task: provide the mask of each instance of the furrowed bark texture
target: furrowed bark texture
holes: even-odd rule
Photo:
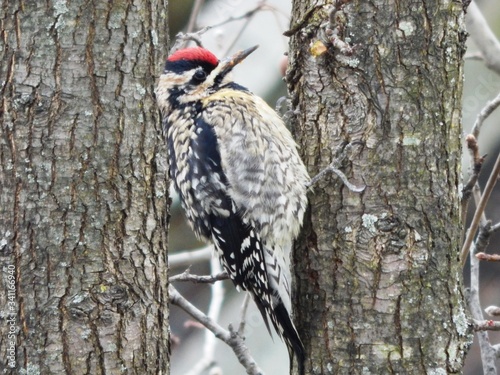
[[[7,271],[15,268],[15,310],[11,313],[15,319],[15,361],[5,359],[9,344],[5,310],[0,322],[0,368],[12,369],[13,373],[46,374],[146,374],[167,373],[169,356],[167,272],[167,204],[168,190],[161,127],[153,93],[156,78],[162,65],[167,38],[166,1],[19,1],[2,0],[0,4],[0,79],[1,83],[0,192],[0,263],[4,266],[0,286],[0,310],[7,306]]]
[[[361,193],[351,192],[335,175],[322,179],[310,193],[310,217],[296,251],[297,297],[297,319],[308,353],[307,374],[430,374],[459,373],[470,338],[464,307],[458,255],[461,229],[459,196],[461,147],[461,106],[464,41],[462,2],[404,1],[341,1],[336,9],[329,3],[295,0],[291,25],[290,59],[287,80],[292,99],[293,121],[296,136],[311,175],[315,174],[336,159],[351,182],[367,188]]]

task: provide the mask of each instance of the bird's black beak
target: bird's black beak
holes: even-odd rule
[[[236,53],[232,56],[224,59],[220,61],[220,66],[221,64],[219,76],[223,77],[227,74],[238,64],[242,61],[259,47],[258,45],[252,47],[245,50],[240,51]]]

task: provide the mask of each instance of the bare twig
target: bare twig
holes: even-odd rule
[[[476,137],[469,133],[466,138],[467,148],[471,156],[472,164],[472,173],[468,181],[462,190],[462,203],[467,203],[471,195],[472,189],[475,185],[477,181],[483,165],[486,156],[480,156]]]
[[[488,306],[485,310],[486,313],[491,316],[500,316],[500,307],[496,306]]]
[[[194,31],[196,27],[196,20],[198,16],[199,10],[204,1],[200,0],[197,0],[192,11],[186,33],[179,32],[176,36],[176,41],[170,52],[174,52],[178,49],[183,48],[187,45],[187,42],[191,41],[195,42],[198,46],[202,46],[201,35],[212,29],[222,26],[226,24],[244,19],[248,19],[247,20],[238,33],[236,37],[227,49],[230,50],[243,31],[256,13],[263,10],[269,10],[276,11],[276,9],[263,1],[259,3],[252,9],[239,16],[232,16],[216,24],[206,26],[196,31]]]
[[[203,356],[186,375],[199,375],[204,371],[214,366],[215,362],[215,357],[216,337],[209,330],[205,330],[205,335],[203,349]],[[218,321],[224,297],[224,289],[222,283],[213,283],[210,288],[212,296],[210,302],[208,313],[208,317],[213,321]],[[210,264],[211,264],[211,273],[223,274],[219,261],[216,257],[212,257]]]
[[[497,358],[500,358],[500,344],[496,344],[492,346],[492,347]]]
[[[211,27],[218,27],[226,23],[242,19],[246,19],[245,23],[242,26],[230,45],[226,49],[225,54],[227,55],[234,46],[237,41],[241,36],[250,23],[258,12],[264,10],[270,10],[274,13],[276,10],[275,8],[269,5],[264,1],[262,1],[256,5],[256,7],[248,11],[242,15],[234,17],[231,17],[221,23],[217,25]]]
[[[473,327],[476,332],[480,349],[483,368],[485,375],[496,375],[496,369],[495,362],[496,356],[495,352],[490,344],[488,333],[480,329],[483,325],[475,323],[484,321],[484,319],[480,305],[479,292],[479,260],[472,255],[475,251],[474,247],[470,257],[471,276],[470,285],[470,293],[469,308],[473,318]]]
[[[500,173],[500,153],[497,158],[493,169],[490,175],[488,180],[484,191],[478,204],[472,221],[465,241],[461,251],[460,256],[461,264],[464,265],[472,243],[474,237],[478,228],[480,220],[490,196],[492,192],[497,180]]]
[[[169,297],[172,304],[177,305],[212,332],[214,333],[215,337],[223,341],[230,346],[240,362],[245,368],[248,375],[263,375],[263,371],[258,366],[255,361],[251,356],[248,349],[245,344],[243,339],[235,332],[230,325],[228,332],[189,302],[171,285],[169,285]]]
[[[343,172],[336,168],[334,162],[327,167],[321,171],[308,182],[308,187],[312,187],[315,184],[328,173],[332,173],[336,174],[351,191],[356,192],[362,192],[367,186],[363,186],[359,187],[349,182],[347,178]]]
[[[181,251],[175,254],[169,255],[168,260],[170,267],[186,267],[198,262],[207,261],[211,259],[214,246],[210,245],[205,247],[198,250],[189,250]]]
[[[500,43],[490,28],[482,13],[475,2],[474,0],[469,7],[465,18],[467,30],[478,47],[485,61],[486,66],[500,75]]]
[[[473,327],[474,331],[500,331],[500,323],[499,321],[487,320],[477,320],[473,319]]]
[[[189,302],[171,285],[169,285],[169,299],[171,303],[178,306],[207,328],[214,333],[216,337],[224,341],[229,340],[229,332],[224,329],[202,312]]]
[[[498,262],[500,262],[500,254],[488,254],[481,252],[480,252],[475,255],[477,259],[485,261]]]
[[[482,125],[487,117],[489,117],[495,109],[497,109],[500,104],[500,94],[498,94],[495,98],[488,102],[482,109],[478,115],[474,124],[471,132],[474,137],[478,139]]]
[[[472,60],[483,61],[484,59],[482,54],[480,53],[466,53],[464,56],[464,60]]]
[[[250,14],[246,19],[245,23],[242,26],[236,35],[233,39],[233,40],[226,49],[224,53],[226,56],[229,52],[234,46],[244,32],[245,30],[253,19],[256,13],[254,12],[249,12]]]
[[[169,278],[169,282],[182,281],[187,281],[195,283],[205,283],[214,284],[216,281],[225,280],[229,278],[228,274],[224,271],[213,275],[194,275],[190,273],[189,269],[180,274],[176,275]]]
[[[170,50],[170,54],[180,49],[185,47],[190,41],[194,42],[197,46],[202,46],[201,35],[210,29],[209,27],[206,27],[196,32],[190,33],[184,33],[180,32],[176,34],[176,40],[174,44],[171,48]]]
[[[244,332],[246,324],[246,314],[248,307],[250,299],[250,293],[246,293],[244,299],[241,309],[241,317],[239,326],[238,330],[238,334],[242,337],[244,337]]]
[[[258,3],[255,7],[249,10],[243,14],[239,16],[232,16],[221,22],[217,24],[210,26],[210,28],[213,28],[222,26],[228,23],[252,17],[259,11],[264,10],[274,10],[276,9],[267,4],[266,5],[265,1]]]
[[[500,223],[499,223],[492,225],[490,230],[491,230],[492,233],[496,232],[500,230]]]
[[[479,154],[479,150],[477,141],[476,137],[469,133],[466,138],[467,148],[471,156],[472,173],[468,181],[465,185],[462,190],[462,198],[461,202],[462,208],[462,223],[465,224],[468,206],[473,189],[476,185],[482,168],[485,157],[481,157]],[[464,235],[465,226],[462,230],[461,239]]]
[[[201,9],[205,1],[206,0],[196,0],[193,6],[188,23],[187,29],[186,33],[189,34],[193,32],[196,28],[196,21],[199,15]]]
[[[185,48],[190,41],[192,41],[199,46],[202,46],[200,35],[206,32],[209,29],[204,29],[194,32],[197,27],[197,22],[196,22],[202,7],[205,1],[203,0],[195,0],[190,16],[188,23],[187,28],[185,33],[179,32],[176,36],[176,41],[172,47],[170,53],[177,51],[178,49]]]
[[[482,252],[484,253],[490,241],[492,232],[491,231],[491,221],[487,220],[485,215],[483,212],[483,216],[480,222],[478,233],[474,242],[475,250],[475,255]],[[479,196],[478,202],[480,198]]]
[[[469,308],[474,319],[478,321],[483,321],[484,317],[481,308],[479,292],[479,261],[474,255],[485,250],[491,236],[491,222],[487,220],[486,216],[483,211],[479,219],[481,225],[479,232],[471,250],[470,257],[470,293]],[[490,344],[488,331],[480,330],[476,332],[480,350],[483,369],[484,374],[491,375],[496,374],[496,368],[495,361],[497,353]],[[476,183],[473,193],[477,208],[482,198],[479,187]]]

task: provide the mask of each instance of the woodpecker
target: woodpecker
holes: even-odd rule
[[[250,292],[261,313],[270,335],[269,320],[288,346],[291,367],[295,353],[300,374],[304,373],[305,349],[292,320],[290,260],[292,245],[300,230],[307,204],[306,191],[310,178],[298,154],[295,142],[279,115],[260,98],[244,87],[232,81],[230,74],[233,68],[255,50],[257,45],[220,61],[209,51],[200,47],[182,49],[168,57],[156,90],[157,102],[161,111],[169,158],[169,173],[180,198],[190,225],[200,239],[212,242],[219,260],[237,288]]]

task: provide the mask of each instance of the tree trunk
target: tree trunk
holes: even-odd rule
[[[461,148],[461,108],[464,41],[462,2],[363,1],[338,1],[337,9],[318,1],[294,1],[291,29],[291,52],[287,80],[292,99],[293,125],[305,162],[312,176],[334,160],[352,183],[366,187],[362,193],[353,192],[334,175],[321,179],[310,194],[310,217],[296,249],[297,268],[297,320],[308,353],[307,374],[459,373],[470,338],[464,307],[461,278],[461,267],[458,261],[461,228],[459,199]]]
[[[169,357],[167,273],[167,186],[164,143],[153,93],[156,78],[163,63],[167,36],[166,1],[143,1],[99,2],[54,0],[46,2],[1,0],[0,10],[0,76],[2,94],[0,152],[0,260],[3,270],[0,286],[0,306],[3,310],[0,339],[0,368],[13,369],[13,373],[71,374],[167,374]]]

